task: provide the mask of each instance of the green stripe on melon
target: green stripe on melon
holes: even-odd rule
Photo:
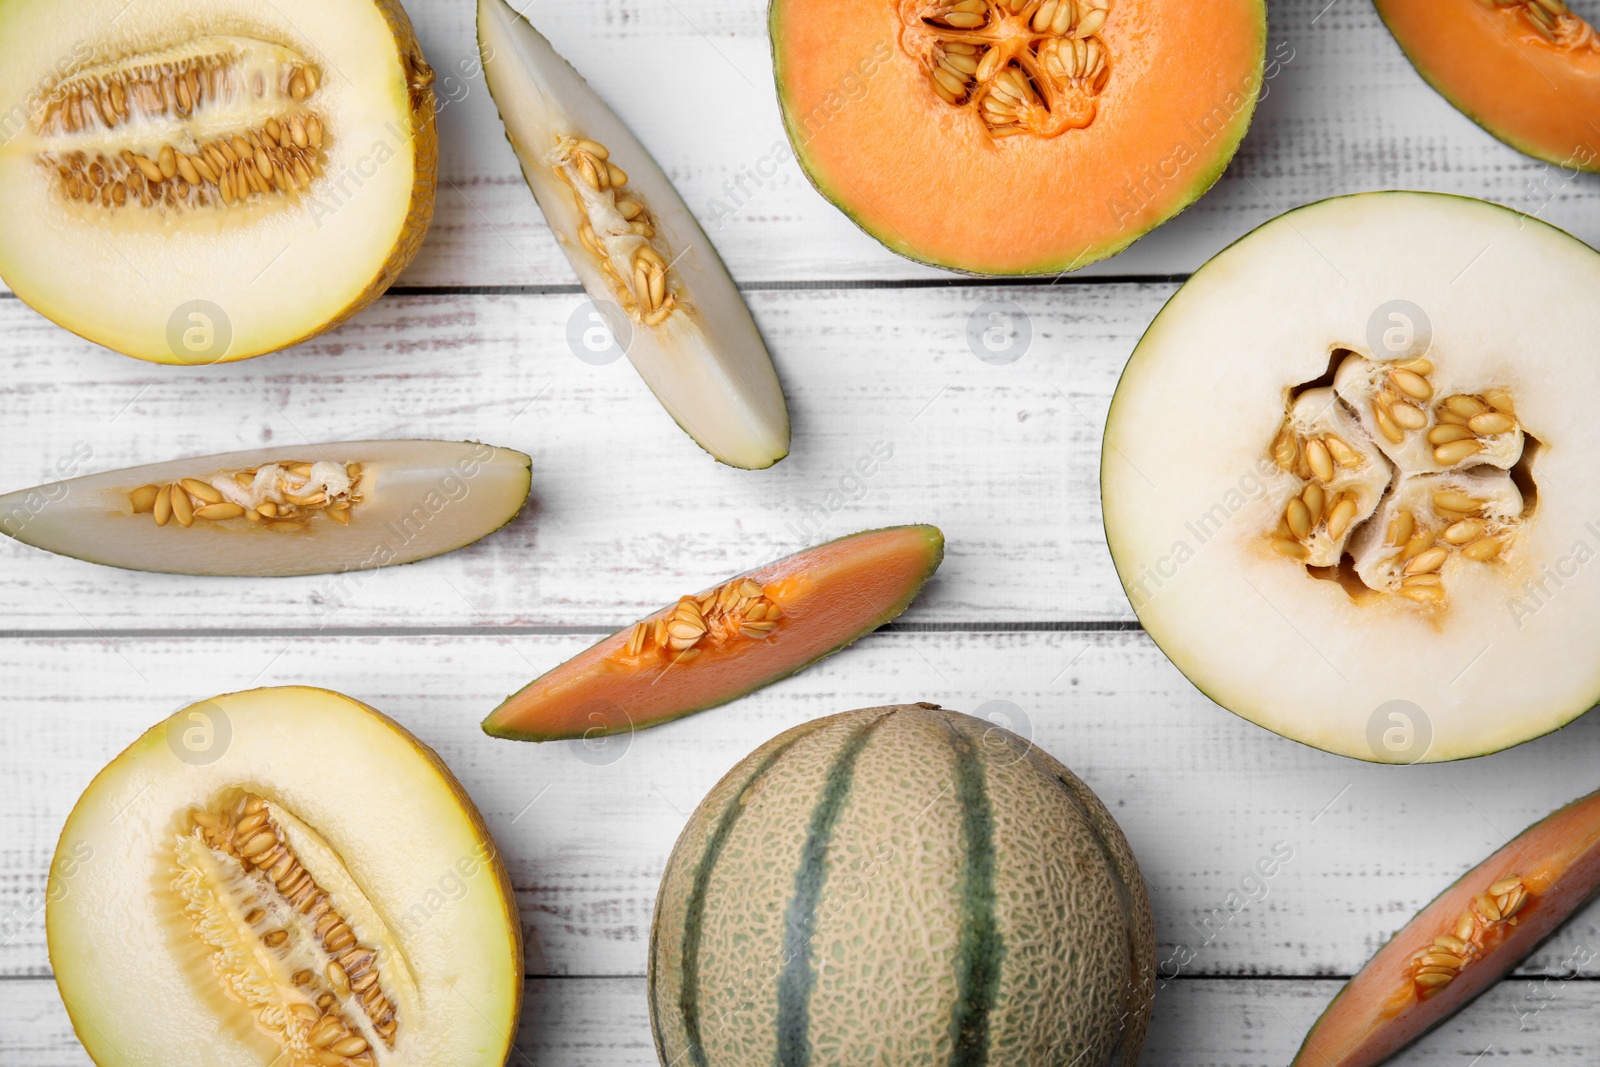
[[[705,798],[680,837],[663,879],[652,931],[649,1001],[660,1062],[708,1067],[938,1064],[960,1067],[1133,1063],[1149,1024],[1155,952],[1148,900],[1132,852],[1104,806],[1071,772],[1028,742],[990,723],[925,704],[852,711],[807,723],[771,740],[734,768]]]

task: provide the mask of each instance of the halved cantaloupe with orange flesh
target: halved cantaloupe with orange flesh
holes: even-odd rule
[[[1068,271],[1114,254],[1197,199],[1220,175],[1248,128],[1262,82],[1267,12],[1261,0],[903,0],[866,5],[853,0],[771,0],[769,22],[780,101],[796,155],[818,190],[872,236],[909,259],[968,273],[1012,275]]]
[[[482,724],[492,736],[534,741],[598,737],[652,726],[724,703],[783,678],[844,647],[901,614],[942,562],[944,539],[936,526],[914,525],[863,532],[808,549],[732,579],[695,596],[688,596],[610,637],[544,675],[507,699]]]
[[[1600,889],[1600,791],[1573,802],[1540,821],[1477,866],[1422,910],[1344,987],[1310,1031],[1292,1067],[1369,1067],[1384,1061],[1465,1006],[1502,977]]]
[[[1449,102],[1497,138],[1527,154],[1568,169],[1600,171],[1600,41],[1593,28],[1559,0],[1376,0],[1378,12],[1422,77]]]

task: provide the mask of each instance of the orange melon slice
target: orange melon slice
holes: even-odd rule
[[[1589,24],[1570,11],[1563,0],[1453,0],[1376,0],[1377,10],[1417,71],[1450,103],[1497,138],[1527,154],[1568,169],[1600,172],[1600,38]]]
[[[1369,1067],[1384,1061],[1465,1006],[1499,980],[1600,889],[1600,791],[1565,806],[1528,829],[1469,872],[1420,912],[1344,987],[1311,1030],[1291,1067]]]
[[[1267,30],[1262,0],[891,0],[871,5],[852,0],[771,0],[769,23],[780,102],[795,154],[819,191],[889,249],[918,261],[968,273],[1008,275],[1068,271],[1114,254],[1197,199],[1219,177],[1247,130],[1261,88]]]
[[[943,559],[943,536],[935,526],[913,525],[863,532],[811,548],[739,576],[694,596],[688,596],[606,639],[530,683],[495,709],[482,724],[486,733],[509,739],[539,741],[603,736],[652,726],[724,703],[783,678],[844,647],[902,613]]]

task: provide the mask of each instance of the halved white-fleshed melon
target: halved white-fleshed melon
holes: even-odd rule
[[[711,242],[658,165],[629,129],[543,37],[504,0],[478,0],[478,29],[486,80],[534,196],[583,285],[598,307],[611,310],[609,326],[634,366],[676,422],[705,450],[724,463],[748,469],[767,468],[787,455],[791,439],[787,407],[769,354],[749,311]]]
[[[0,496],[0,533],[37,547],[92,562],[132,569],[199,575],[281,576],[346,571],[413,562],[464,547],[513,520],[529,493],[531,458],[520,452],[473,442],[394,440],[283,446],[177,460],[68,479]]]
[[[1600,523],[1593,501],[1600,470],[1600,254],[1552,226],[1482,201],[1434,194],[1389,191],[1322,201],[1269,222],[1211,260],[1184,285],[1158,316],[1130,359],[1109,412],[1101,464],[1106,535],[1122,582],[1147,632],[1192,682],[1215,701],[1279,734],[1343,755],[1389,763],[1446,760],[1494,752],[1562,726],[1600,698]]]
[[[45,316],[82,336],[130,356],[163,363],[208,364],[250,357],[304,340],[348,318],[391,285],[417,251],[432,215],[437,159],[431,72],[399,0],[172,0],[134,6],[123,0],[10,0],[0,5],[0,273],[16,294]]]
[[[336,1064],[346,1067],[500,1067],[516,1032],[523,980],[520,927],[504,866],[473,802],[437,756],[402,727],[358,701],[321,689],[285,686],[226,695],[189,706],[146,732],[92,780],[63,826],[47,889],[46,926],[55,981],[80,1039],[99,1067],[247,1067]]]

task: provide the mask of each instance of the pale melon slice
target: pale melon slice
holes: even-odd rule
[[[520,927],[505,869],[478,811],[438,756],[400,726],[358,701],[319,688],[287,687],[225,695],[190,706],[148,730],[91,782],[64,825],[47,888],[46,928],[58,988],[80,1039],[99,1067],[231,1067],[335,1063],[355,1067],[452,1064],[461,1067],[499,1067],[516,1030],[523,981]]]
[[[786,404],[769,354],[748,310],[713,245],[648,151],[548,41],[503,0],[479,0],[478,31],[486,78],[530,188],[583,285],[598,307],[613,309],[611,328],[638,372],[678,424],[716,460],[752,470],[771,466],[789,453],[790,429]]]
[[[415,253],[432,217],[437,157],[431,73],[398,0],[170,0],[131,8],[126,0],[15,0],[0,5],[0,275],[23,300],[63,327],[127,355],[163,363],[208,364],[251,357],[311,337],[348,317],[390,286]]]
[[[92,562],[132,569],[199,575],[283,576],[363,569],[411,562],[465,547],[515,518],[529,493],[531,459],[521,452],[472,442],[397,440],[284,446],[177,460],[74,478],[0,496],[0,532],[30,545]]]
[[[1218,703],[1278,733],[1332,752],[1385,763],[1447,760],[1492,752],[1554,730],[1600,698],[1600,581],[1592,572],[1600,538],[1592,497],[1600,469],[1600,254],[1544,223],[1477,200],[1396,191],[1333,199],[1296,210],[1256,230],[1200,269],[1159,314],[1128,363],[1109,413],[1101,464],[1106,534],[1120,578],[1147,632],[1198,687]]]

